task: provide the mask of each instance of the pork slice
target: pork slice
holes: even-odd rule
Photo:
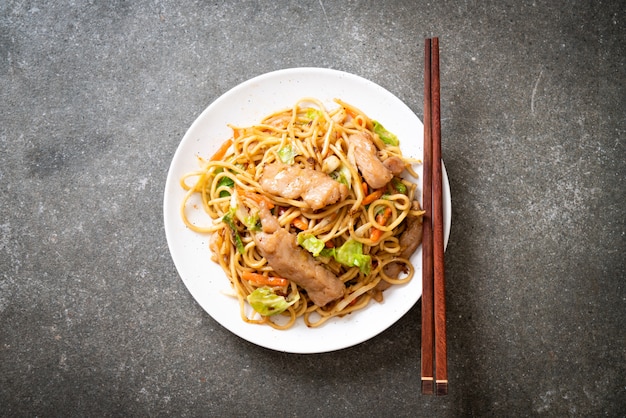
[[[300,198],[314,210],[319,209],[342,200],[346,198],[348,194],[348,189],[345,185],[334,180],[325,173],[308,168],[303,168],[297,165],[287,165],[276,162],[265,166],[259,182],[264,191],[290,199],[296,199]]]
[[[403,160],[396,156],[392,156],[383,161],[383,165],[394,175],[399,176],[403,172],[405,168],[405,164]]]
[[[410,258],[410,257],[421,243],[422,242],[423,224],[423,216],[413,216],[409,214],[406,219],[407,223],[406,229],[403,232],[400,237],[399,242],[401,250],[399,256],[402,258]],[[420,210],[419,204],[417,201],[413,201],[412,206],[412,210]]]
[[[397,257],[409,259],[415,251],[422,241],[422,234],[423,230],[422,225],[422,217],[413,216],[409,214],[406,219],[406,227],[399,239],[400,251]],[[403,263],[391,262],[384,266],[383,270],[386,275],[392,278],[397,278],[403,271],[405,267]],[[381,291],[387,289],[391,285],[382,279],[375,288]],[[414,201],[412,204],[412,210],[419,210],[420,208],[418,201]]]
[[[371,139],[370,135],[365,132],[360,132],[352,134],[348,137],[349,146],[354,155],[356,164],[364,179],[371,188],[376,189],[383,187],[392,179],[393,174],[381,161],[377,155],[377,150]]]
[[[312,255],[298,245],[295,236],[282,228],[278,228],[272,233],[263,232],[255,234],[254,239],[259,252],[278,275],[294,282],[306,290],[311,300],[318,306],[323,306],[340,297],[344,294],[345,286],[340,279],[314,259]]]

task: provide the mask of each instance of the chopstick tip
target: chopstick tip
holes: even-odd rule
[[[447,380],[445,381],[437,381],[436,384],[436,396],[444,396],[448,394],[448,382]]]
[[[430,379],[422,379],[421,384],[421,388],[422,394],[427,395],[433,395],[434,393],[434,387],[432,378]]]

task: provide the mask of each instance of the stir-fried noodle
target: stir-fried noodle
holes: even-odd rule
[[[292,108],[271,114],[257,125],[246,127],[231,126],[233,134],[209,160],[199,158],[201,169],[187,174],[181,180],[181,186],[188,191],[181,207],[182,219],[192,231],[211,234],[212,259],[220,265],[231,283],[239,302],[241,318],[248,323],[266,324],[278,329],[288,329],[302,316],[307,326],[315,327],[334,317],[344,315],[366,307],[372,298],[382,301],[382,291],[388,287],[408,282],[415,274],[401,236],[410,228],[411,220],[421,224],[422,211],[417,203],[416,184],[402,177],[400,172],[418,178],[412,166],[420,161],[403,157],[397,138],[358,109],[337,99],[335,108],[329,110],[318,100],[308,98],[298,101]],[[191,221],[187,215],[193,210],[191,196],[202,201],[202,209],[210,218],[204,226]],[[376,165],[368,168],[359,158],[364,144],[373,145],[375,154],[365,155]],[[328,283],[318,277],[321,270],[303,271],[323,268],[324,276],[331,275]],[[291,269],[287,266],[291,259],[304,263]],[[294,269],[309,277],[309,282],[292,273]],[[272,236],[281,248],[270,247]],[[390,167],[387,171],[378,169],[380,162]],[[399,170],[386,162],[400,163]],[[323,306],[316,305],[312,299],[322,300]],[[284,277],[278,272],[290,272],[291,277]],[[300,185],[300,190],[291,190],[296,183]],[[384,171],[383,179],[374,179]]]

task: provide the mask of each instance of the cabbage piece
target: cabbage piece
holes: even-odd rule
[[[283,163],[291,165],[295,163],[295,157],[297,153],[290,144],[289,144],[278,150],[278,155],[280,159]]]
[[[306,117],[309,119],[314,120],[315,118],[322,117],[323,113],[319,110],[314,108],[308,108],[306,113]]]
[[[261,230],[261,224],[259,214],[259,209],[246,207],[241,201],[240,197],[235,188],[231,198],[229,214],[233,217],[233,215],[249,230],[257,232]]]
[[[232,189],[235,183],[234,182],[230,177],[224,176],[218,181],[218,183],[217,187],[227,187]],[[231,194],[229,191],[225,190],[221,190],[219,194],[221,198],[230,196]]]
[[[395,177],[392,180],[392,185],[395,190],[402,194],[407,195],[408,195],[408,190],[406,185],[399,179]]]
[[[217,184],[217,188],[225,187],[231,189],[234,187],[235,183],[232,178],[231,178],[227,176],[222,176],[224,177],[221,177]],[[220,198],[231,196],[231,192],[226,190],[221,190],[219,194]],[[224,171],[221,167],[215,171],[215,174],[218,174]]]
[[[244,245],[233,219],[235,215],[235,208],[231,207],[228,213],[224,215],[222,219],[228,226],[230,230],[233,241],[238,251],[242,254],[245,252]]]
[[[349,169],[343,164],[341,164],[338,169],[330,173],[331,178],[345,185],[351,190],[351,173]]]
[[[399,141],[396,135],[386,130],[383,125],[377,121],[373,121],[373,131],[378,134],[380,138],[385,144],[395,146],[399,146]]]
[[[352,239],[349,239],[341,246],[337,248],[326,248],[319,254],[324,257],[332,257],[339,263],[348,267],[358,267],[362,273],[366,275],[370,273],[371,269],[371,256],[363,254],[362,247],[362,243]]]
[[[255,215],[246,216],[243,222],[249,230],[256,232],[258,232],[262,230],[262,226],[259,215],[255,213]]]
[[[267,316],[275,315],[284,312],[287,308],[295,303],[299,300],[299,294],[296,293],[292,300],[288,300],[284,297],[276,294],[272,288],[265,286],[255,289],[251,294],[247,296],[247,301],[255,311],[262,315]]]
[[[235,184],[234,180],[228,176],[222,176],[218,182],[217,188],[224,187],[231,189],[233,189]],[[221,198],[230,196],[232,192],[225,190],[221,190],[219,196]],[[222,168],[218,168],[215,172],[216,175],[223,172],[225,170]],[[245,167],[241,164],[237,163],[236,167],[243,171]],[[235,174],[238,172],[231,170],[227,170],[230,172]]]
[[[371,267],[371,256],[363,254],[362,247],[362,243],[352,239],[349,239],[340,247],[335,250],[335,257],[336,261],[347,266],[356,266],[365,274],[369,274]]]
[[[310,252],[314,256],[318,256],[325,247],[325,243],[321,240],[316,237],[312,234],[308,233],[299,233],[297,236],[297,240],[298,244]]]

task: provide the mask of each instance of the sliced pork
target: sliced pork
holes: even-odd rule
[[[409,214],[406,219],[406,228],[401,235],[399,239],[400,251],[397,257],[409,259],[421,243],[423,229],[421,216],[417,217]],[[405,267],[404,263],[391,262],[383,268],[384,273],[391,278],[397,278],[403,271]],[[381,280],[375,288],[375,290],[381,292],[391,286],[387,281]],[[420,210],[419,202],[415,201],[412,204],[412,210]],[[382,295],[378,295],[382,299]]]
[[[392,156],[383,161],[383,164],[393,175],[398,176],[403,172],[405,168],[405,164],[403,160],[396,156]]]
[[[399,256],[399,257],[408,259],[422,242],[422,234],[423,230],[422,225],[423,216],[414,216],[409,214],[406,219],[407,224],[405,229],[401,235],[399,241],[401,250]],[[418,201],[413,201],[411,211],[419,211],[420,207]]]
[[[348,194],[348,189],[345,185],[334,180],[327,174],[308,168],[303,168],[297,165],[288,165],[277,162],[264,166],[263,173],[259,181],[260,185],[266,192],[281,196],[290,199],[296,199],[300,198],[313,209],[316,210],[345,199]]]
[[[378,189],[386,185],[392,179],[393,174],[381,161],[377,155],[377,150],[369,134],[365,132],[359,132],[349,136],[348,139],[350,150],[353,153],[357,167],[364,179],[371,188]]]
[[[325,268],[308,252],[297,244],[296,237],[280,227],[275,219],[267,209],[262,208],[260,214],[263,227],[263,232],[255,234],[254,238],[258,251],[268,262],[277,275],[293,281],[306,290],[309,297],[316,305],[323,306],[340,297],[344,294],[345,287],[342,281],[330,271]]]

